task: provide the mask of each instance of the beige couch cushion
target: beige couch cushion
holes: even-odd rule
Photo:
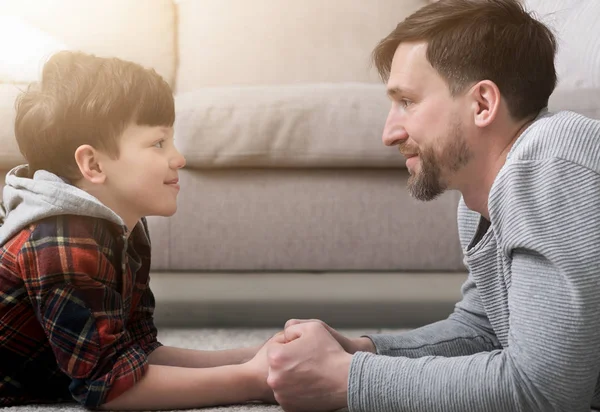
[[[396,150],[384,146],[381,141],[382,132],[390,104],[383,85],[371,84],[346,83],[342,84],[326,84],[207,88],[176,96],[176,143],[187,159],[188,167],[201,168],[228,167],[405,167],[403,159]]]
[[[37,80],[42,62],[53,52],[59,49],[76,49],[102,56],[114,56],[133,61],[148,67],[152,67],[169,82],[173,84],[176,61],[175,36],[175,7],[171,0],[104,0],[100,1],[84,0],[12,0],[0,2],[0,36],[3,40],[0,44],[0,83],[17,82],[29,82]]]
[[[179,0],[179,66],[177,82],[178,91],[188,91],[207,86],[274,84],[306,82],[378,82],[374,69],[370,68],[370,54],[375,45],[409,14],[426,4],[424,0]]]
[[[420,202],[410,197],[406,189],[408,171],[399,169],[283,169],[277,170],[267,169],[185,170],[180,171],[181,192],[178,199],[178,211],[170,218],[148,217],[153,247],[152,266],[154,270],[212,271],[217,270],[282,271],[381,270],[464,271],[456,221],[456,209],[460,193],[453,191],[447,192],[434,202]]]

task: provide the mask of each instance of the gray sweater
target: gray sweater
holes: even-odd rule
[[[552,114],[545,112],[516,140],[488,195],[490,223],[467,208],[461,200],[458,211],[459,232],[469,276],[462,289],[463,297],[448,319],[403,334],[369,336],[375,344],[378,355],[360,352],[353,356],[350,370],[348,402],[350,412],[422,411],[489,412],[526,411],[545,411],[586,412],[600,403],[600,122],[571,112]]]

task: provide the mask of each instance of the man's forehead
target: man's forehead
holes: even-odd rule
[[[427,43],[423,42],[417,43],[401,43],[398,47],[393,57],[388,84],[388,93],[401,94],[414,92],[418,88],[420,88],[428,82],[431,77],[437,75],[437,73],[430,64],[426,57]]]
[[[401,43],[396,50],[392,62],[391,69],[391,73],[400,71],[405,72],[416,70],[418,71],[427,66],[431,67],[426,57],[427,44],[423,42],[417,43]]]

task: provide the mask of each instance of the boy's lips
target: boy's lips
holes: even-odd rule
[[[179,180],[180,179],[172,179],[172,180],[165,182],[165,184],[170,186],[179,190],[180,189]]]

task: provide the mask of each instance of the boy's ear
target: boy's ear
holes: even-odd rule
[[[100,153],[91,145],[80,145],[75,152],[75,159],[83,179],[96,184],[101,184],[106,180],[106,176],[102,169]]]

